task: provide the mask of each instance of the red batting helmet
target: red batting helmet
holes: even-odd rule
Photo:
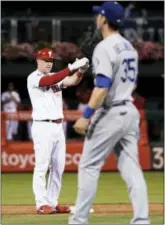
[[[39,59],[44,60],[55,59],[55,56],[52,50],[47,48],[46,48],[39,50],[36,55],[36,58]]]

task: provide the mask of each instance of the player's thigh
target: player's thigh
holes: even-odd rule
[[[127,184],[129,187],[130,189],[134,183],[136,187],[136,188],[140,188],[144,181],[142,170],[140,164],[139,165],[138,148],[137,141],[135,137],[131,137],[128,135],[118,143],[115,147],[115,151],[117,158],[117,166],[123,179]]]
[[[49,123],[45,123],[39,122],[37,123],[33,123],[32,126],[32,133],[33,145],[35,156],[35,165],[40,166],[44,165],[46,166],[50,163],[51,155],[53,148],[53,142],[51,134],[51,130],[49,128]]]
[[[86,136],[81,159],[80,164],[80,166],[90,166],[94,165],[99,167],[99,168],[103,165],[105,160],[113,150],[114,147],[124,134],[124,132],[125,132],[123,128],[125,123],[125,118],[120,112],[117,108],[113,108],[110,110],[100,110],[94,117],[90,125]]]
[[[92,136],[90,139],[86,138],[84,143],[82,156],[80,162],[80,167],[94,166],[100,169],[104,163],[106,159],[113,150],[114,147],[118,141],[121,137],[122,134],[121,129],[121,123],[119,123],[114,129],[108,126],[105,126],[101,128],[99,127],[95,129],[98,129],[94,131]],[[112,124],[116,121],[113,121],[113,123],[108,123],[111,124]]]
[[[139,166],[139,162],[138,147],[138,139],[134,132],[132,132],[122,137],[115,146],[114,151],[115,155],[116,155],[119,166],[121,165],[119,164],[124,162],[125,158],[129,158],[133,163]]]
[[[62,173],[63,173],[65,165],[66,155],[66,142],[64,132],[62,129],[61,131],[57,137],[57,140],[55,144],[54,145],[51,157],[51,161],[50,168],[52,168],[52,165],[57,165],[52,169],[58,171],[60,175]]]

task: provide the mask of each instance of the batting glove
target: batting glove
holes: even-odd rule
[[[88,62],[86,65],[80,68],[79,69],[80,74],[81,73],[85,73],[88,69],[90,65],[89,64]]]
[[[88,61],[85,66],[84,66],[80,68],[79,69],[78,71],[82,74],[86,72],[88,70],[89,66],[89,61]],[[76,62],[78,59],[79,58],[76,58]]]
[[[76,60],[73,64],[68,64],[68,68],[69,68],[71,72],[75,70],[77,70],[87,65],[88,63],[89,65],[89,59],[85,57],[84,58]]]

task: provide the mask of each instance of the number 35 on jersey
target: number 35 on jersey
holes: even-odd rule
[[[126,81],[133,82],[135,83],[137,78],[137,67],[135,58],[125,58],[125,60],[124,58],[122,62],[123,70],[123,76],[121,76],[122,83],[123,82],[128,82]]]

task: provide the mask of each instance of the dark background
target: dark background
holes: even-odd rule
[[[16,17],[21,17],[23,16],[27,18],[31,16],[43,16],[41,17],[48,16],[54,16],[61,15],[70,17],[78,15],[89,16],[93,17],[92,8],[93,5],[101,5],[103,1],[27,1],[29,2],[23,1],[1,1],[2,13],[2,18],[15,16]],[[156,77],[145,77],[140,75],[138,81],[138,86],[137,91],[143,96],[147,98],[156,97],[163,97],[163,84],[162,79],[160,75]],[[139,1],[135,2],[135,6],[134,15],[138,15],[142,9],[146,9],[149,16],[164,16],[164,1]],[[26,89],[26,81],[25,77],[21,77],[16,75],[14,76],[5,76],[5,74],[2,74],[2,90],[3,92],[6,88],[9,80],[14,82],[16,87],[21,93],[23,99],[28,99],[28,95]],[[72,99],[74,96],[74,92],[72,87],[72,89],[64,91],[64,97],[69,95]],[[119,1],[125,7],[127,7],[131,1]],[[152,62],[147,62],[150,68],[154,68]],[[35,68],[35,63],[33,62],[32,68]],[[7,62],[2,61],[2,64]]]
[[[29,17],[34,17],[34,22],[39,17],[53,17],[62,16],[70,18],[77,16],[89,17],[93,18],[92,7],[94,5],[100,5],[104,2],[100,1],[37,1],[2,1],[1,4],[2,20],[7,17],[15,17],[19,18],[23,17],[28,20]],[[146,108],[150,110],[164,110],[164,78],[162,78],[164,65],[164,59],[159,62],[147,61],[140,61],[140,68],[144,67],[147,69],[140,69],[136,93],[146,99]],[[34,60],[29,61],[23,60],[18,60],[17,62],[10,60],[10,61],[2,59],[2,74],[1,78],[2,86],[1,90],[2,92],[6,90],[8,82],[13,82],[21,97],[22,103],[22,107],[25,111],[30,106],[30,102],[27,90],[26,78],[30,72],[34,70],[36,65]],[[147,12],[148,18],[159,17],[164,17],[164,1],[139,1],[135,3],[135,8],[133,11],[132,17],[135,19],[142,16],[142,11],[144,8]],[[77,89],[78,88],[85,83],[84,92],[85,94],[86,89],[93,87],[93,81],[92,76],[89,72],[78,86],[66,89],[63,92],[64,99],[67,102],[70,109],[76,109],[79,101],[75,94]],[[76,44],[78,32],[80,30],[72,29],[73,23],[66,21],[64,22],[62,28],[62,41],[70,41]],[[23,40],[28,41],[20,22],[19,27],[19,44]],[[87,25],[85,22],[84,24],[74,21],[74,27],[81,29]],[[19,70],[19,76],[15,73],[12,66],[7,66],[12,64],[10,63],[17,63],[17,70]],[[131,1],[119,1],[125,8],[129,5]],[[153,23],[151,25],[149,22],[148,26],[154,27],[159,27],[160,23]],[[3,69],[4,65],[9,70],[6,74]],[[4,27],[9,25],[8,23],[4,23]],[[20,65],[24,65],[23,68],[20,69]],[[50,36],[47,33],[45,37]],[[148,41],[146,36],[145,42]],[[153,120],[157,117],[153,116]],[[40,40],[40,35],[37,39]],[[154,129],[152,126],[150,130]],[[158,39],[154,40],[158,42]],[[22,77],[20,74],[22,71]],[[33,44],[32,40],[31,44]]]
[[[91,14],[91,10],[93,5],[101,5],[103,1],[45,1],[47,2],[41,1],[27,1],[29,2],[23,1],[3,1],[1,2],[2,12],[2,16],[4,12],[5,16],[12,15],[18,16],[22,14],[29,8],[30,8],[36,13],[49,16],[50,14],[48,13],[51,13],[51,15],[55,13],[61,14],[76,13]],[[137,11],[141,9],[142,8],[146,8],[149,12],[150,13],[154,12],[154,15],[160,15],[160,12],[163,16],[164,2],[165,1],[136,1],[136,5]],[[131,2],[129,1],[120,1],[120,5],[121,4],[125,7]]]

